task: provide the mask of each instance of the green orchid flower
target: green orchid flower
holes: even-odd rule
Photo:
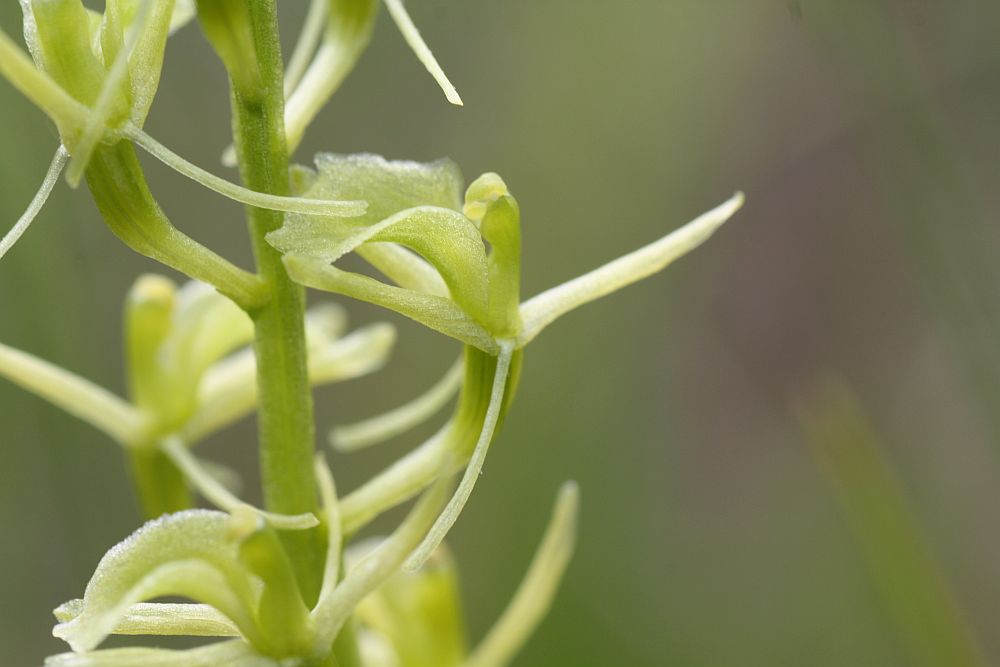
[[[230,513],[193,509],[153,520],[109,552],[100,562],[82,600],[72,601],[55,610],[60,623],[53,632],[72,646],[74,653],[51,657],[47,666],[148,664],[159,665],[223,664],[242,665],[331,665],[333,641],[359,601],[389,578],[431,525],[448,492],[441,482],[427,491],[392,535],[381,542],[363,561],[339,579],[341,542],[333,480],[326,465],[317,460],[318,487],[322,497],[328,539],[323,588],[316,604],[310,609],[305,603],[286,553],[272,526],[250,508],[237,507]],[[189,652],[151,649],[96,649],[106,638],[114,633],[135,634],[238,637]],[[191,599],[195,604],[147,603],[152,598],[175,596]]]
[[[140,664],[166,667],[231,665],[235,667],[327,667],[335,665],[331,648],[344,624],[353,623],[358,628],[360,661],[367,667],[504,667],[521,648],[547,610],[573,551],[578,500],[576,486],[570,483],[562,489],[546,533],[519,589],[498,621],[471,653],[467,651],[459,613],[457,573],[446,551],[439,549],[424,567],[413,573],[400,573],[400,566],[427,535],[447,497],[448,480],[440,480],[426,491],[392,535],[350,546],[340,562],[343,545],[340,510],[332,474],[321,458],[316,459],[316,474],[327,541],[321,594],[311,610],[304,602],[285,552],[274,531],[253,509],[241,505],[228,512],[189,510],[152,520],[110,551],[100,562],[82,598],[57,607],[54,635],[68,642],[74,651],[48,658],[46,667],[121,667]],[[219,638],[223,640],[187,651],[141,648],[99,649],[100,644],[111,634]],[[193,601],[180,603],[147,602],[168,595]]]
[[[232,302],[202,283],[190,282],[179,288],[163,275],[145,275],[138,280],[126,298],[125,329],[129,400],[123,399],[85,379],[20,350],[0,345],[0,374],[105,432],[127,452],[146,515],[152,517],[191,506],[188,485],[192,485],[216,504],[227,509],[240,504],[219,480],[232,480],[232,475],[195,458],[189,448],[254,411],[257,402],[255,353],[248,346],[254,335],[250,318]],[[346,316],[343,309],[327,302],[311,309],[305,317],[309,378],[314,386],[351,379],[377,371],[384,365],[395,339],[394,326],[379,322],[346,334]]]
[[[259,279],[184,235],[171,223],[152,196],[136,156],[133,143],[182,174],[223,195],[247,205],[276,210],[355,215],[365,211],[364,201],[319,201],[254,192],[213,175],[178,156],[141,130],[158,86],[168,36],[193,17],[192,3],[172,0],[108,0],[103,15],[86,8],[80,0],[21,0],[29,56],[0,30],[0,73],[55,122],[61,141],[43,183],[28,209],[0,243],[1,258],[36,218],[64,167],[72,187],[85,179],[110,230],[133,249],[221,290],[245,309],[252,310],[267,300],[266,290]]]
[[[296,214],[288,216],[284,227],[268,235],[269,242],[284,253],[284,261],[290,277],[305,286],[355,298],[387,308],[462,342],[464,375],[456,411],[442,431],[344,499],[345,528],[352,532],[388,508],[414,495],[439,476],[465,470],[460,485],[426,541],[407,566],[417,568],[442,540],[464,506],[481,471],[489,447],[516,391],[525,346],[550,324],[569,311],[655,273],[704,242],[742,206],[742,193],[656,242],[524,302],[520,302],[520,216],[518,204],[499,175],[486,173],[467,187],[463,203],[461,174],[452,162],[444,160],[433,163],[391,162],[375,155],[321,155],[316,160],[317,172],[304,196],[348,198],[364,195],[372,203],[365,214],[350,219]],[[338,260],[355,251],[396,285],[337,267]],[[421,409],[404,409],[403,423],[435,407],[448,392],[437,386]],[[366,424],[378,440],[380,427],[398,433],[401,415],[394,411],[384,421]]]

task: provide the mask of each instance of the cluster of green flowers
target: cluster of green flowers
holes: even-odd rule
[[[292,167],[288,195],[255,192],[213,175],[170,152],[141,129],[157,88],[168,36],[196,16],[229,72],[235,99],[253,103],[272,83],[254,58],[254,3],[229,0],[108,0],[103,14],[85,8],[80,0],[21,0],[28,54],[0,31],[0,73],[52,119],[62,140],[37,197],[0,245],[1,257],[35,218],[63,170],[71,186],[85,180],[108,226],[126,245],[192,278],[181,288],[163,276],[142,276],[124,306],[129,397],[125,399],[23,351],[0,345],[0,374],[104,431],[128,453],[145,513],[152,520],[104,556],[82,598],[60,606],[55,631],[74,651],[49,659],[52,666],[173,665],[237,665],[494,666],[508,663],[546,611],[573,549],[577,491],[570,482],[560,492],[550,525],[522,585],[499,621],[477,648],[468,652],[462,633],[455,568],[442,542],[467,501],[517,388],[525,346],[560,315],[662,269],[707,239],[743,202],[740,194],[658,241],[525,302],[520,295],[520,208],[502,178],[488,172],[466,187],[456,165],[446,160],[427,164],[387,160],[375,155],[318,155],[314,168]],[[284,224],[265,236],[295,284],[383,306],[458,341],[463,349],[457,365],[422,397],[382,416],[332,431],[333,446],[349,451],[385,440],[426,419],[459,394],[452,416],[436,434],[361,487],[341,496],[321,455],[316,461],[317,511],[289,514],[254,508],[238,499],[233,472],[195,456],[193,446],[259,407],[253,320],[272,297],[267,283],[178,231],[158,206],[135,155],[135,145],[207,187],[248,206],[282,212]],[[369,39],[380,3],[375,0],[315,0],[283,79],[285,144],[293,150],[314,116],[350,71]],[[396,329],[382,322],[347,334],[342,308],[326,303],[304,314],[308,382],[313,386],[378,371],[391,351]],[[97,648],[112,633],[230,638],[189,650]],[[323,556],[315,595],[304,588],[285,534],[318,530]],[[398,0],[384,1],[405,38],[453,103],[462,103]],[[384,539],[347,542],[376,516],[418,495],[419,499],[396,530]],[[387,280],[341,269],[338,261],[356,253]],[[192,489],[219,509],[193,510]],[[190,598],[195,604],[148,602],[166,595]]]

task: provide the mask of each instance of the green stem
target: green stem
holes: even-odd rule
[[[128,449],[128,456],[134,484],[145,519],[154,519],[166,513],[176,512],[192,507],[193,500],[187,484],[182,474],[159,449],[150,447]]]
[[[289,515],[318,510],[313,470],[314,434],[312,399],[307,371],[304,326],[304,290],[288,278],[279,253],[265,241],[266,234],[281,227],[284,218],[280,212],[250,207],[246,213],[258,272],[270,291],[270,299],[263,307],[249,312],[254,320],[259,396],[258,424],[262,475],[266,506],[272,511]],[[252,28],[254,54],[261,77],[255,86],[240,85],[240,79],[231,72],[234,134],[242,179],[248,188],[266,194],[285,195],[289,194],[288,159],[283,122],[284,106],[282,69],[275,0],[253,0],[246,5]],[[325,545],[319,530],[284,532],[281,538],[289,555],[306,603],[311,606],[318,597],[323,569]]]

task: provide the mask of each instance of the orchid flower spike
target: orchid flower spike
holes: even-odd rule
[[[658,241],[522,303],[520,299],[520,208],[500,176],[486,173],[469,186],[462,201],[462,180],[456,165],[445,160],[427,164],[391,161],[370,154],[343,156],[321,154],[305,196],[351,198],[362,194],[373,203],[365,214],[351,219],[291,214],[282,228],[268,235],[269,242],[285,254],[285,264],[291,278],[306,286],[347,296],[388,308],[460,341],[465,345],[462,394],[453,417],[441,431],[407,456],[344,499],[345,530],[353,531],[384,510],[412,496],[440,475],[466,468],[457,492],[409,566],[416,567],[431,553],[457,518],[481,472],[486,453],[515,392],[524,347],[552,322],[571,310],[653,274],[704,242],[743,205],[741,193]],[[355,251],[396,285],[337,267],[338,260]],[[440,396],[426,402],[433,408]]]
[[[161,275],[141,276],[126,298],[125,321],[129,398],[123,399],[83,378],[19,350],[0,345],[0,374],[98,428],[120,444],[130,456],[148,516],[189,506],[190,501],[184,492],[166,500],[157,492],[180,474],[180,490],[189,484],[217,506],[229,510],[242,503],[229,492],[233,475],[197,458],[189,451],[193,445],[251,413],[257,405],[256,362],[250,346],[254,330],[248,316],[230,301],[203,283],[190,282],[180,287]],[[307,311],[305,324],[310,382],[319,385],[356,378],[381,369],[395,340],[395,329],[387,323],[372,324],[348,333],[344,309],[326,302]],[[268,520],[277,527],[299,526],[304,517],[290,521],[271,515]]]

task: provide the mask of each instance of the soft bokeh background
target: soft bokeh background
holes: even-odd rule
[[[878,591],[881,572],[870,570],[792,411],[823,372],[835,372],[852,385],[964,618],[986,654],[1000,661],[1000,478],[1000,325],[1000,231],[1000,4],[989,0],[721,0],[518,0],[491,2],[410,1],[410,11],[466,101],[465,109],[450,108],[383,15],[371,48],[297,153],[371,151],[398,158],[454,157],[470,178],[488,169],[503,173],[524,211],[524,285],[527,296],[652,240],[742,188],[748,205],[715,239],[666,273],[565,318],[531,346],[517,403],[451,541],[461,563],[470,639],[479,638],[512,593],[543,529],[558,483],[572,477],[583,485],[579,549],[551,615],[520,657],[517,665],[884,666],[917,664]],[[98,558],[139,522],[118,450],[101,435],[4,382],[0,384],[0,641],[6,665],[31,665],[64,647],[49,637],[52,607],[80,594]],[[156,266],[130,253],[102,226],[87,192],[60,186],[36,225],[0,266],[0,338],[122,391],[120,303],[132,279]],[[147,130],[181,154],[215,170],[227,136],[228,112],[223,71],[193,25],[171,40],[163,84]],[[395,406],[441,375],[456,346],[403,322],[399,348],[384,373],[318,392],[319,430]],[[6,84],[0,84],[0,218],[11,225],[31,197],[57,143],[52,127]],[[245,264],[249,254],[238,207],[147,161],[155,192],[178,226]],[[348,489],[415,444],[416,433],[377,451],[333,458],[340,486]],[[205,445],[204,454],[239,464],[255,487],[253,427],[247,422]],[[3,2],[0,23],[10,34],[19,32],[17,3]],[[305,2],[285,0],[290,42]],[[351,304],[358,322],[382,316]]]

